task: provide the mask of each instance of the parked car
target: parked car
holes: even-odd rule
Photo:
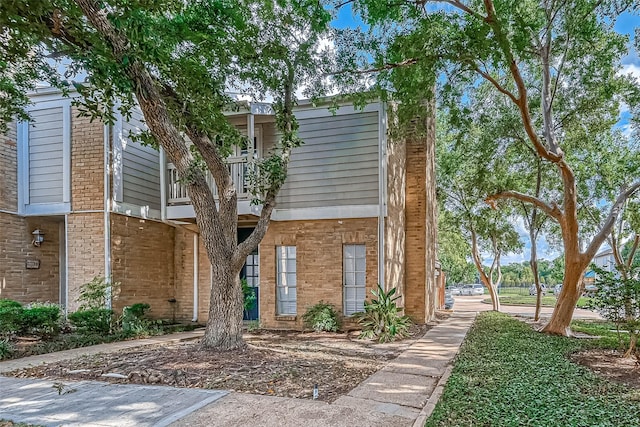
[[[554,286],[553,290],[553,294],[556,296],[558,296],[560,293],[562,289],[562,284],[558,284]]]
[[[452,295],[460,295],[461,293],[461,288],[458,286],[452,286],[447,289],[447,291]]]
[[[484,286],[481,284],[470,284],[468,285],[464,285],[461,289],[461,295],[466,295],[470,296],[477,295],[483,295],[484,293]]]
[[[529,288],[529,295],[532,296],[537,294],[537,290],[535,284],[532,284]],[[547,289],[545,284],[541,284],[541,292],[542,296],[545,296],[547,292]]]
[[[585,294],[594,293],[597,291],[598,291],[598,287],[596,285],[592,284],[586,284],[584,288],[584,292]]]
[[[452,309],[454,304],[455,300],[451,292],[450,291],[446,291],[445,293],[445,297],[444,308],[447,309]]]

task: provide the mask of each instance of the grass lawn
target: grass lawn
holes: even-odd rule
[[[626,349],[629,344],[629,334],[623,331],[618,332],[615,323],[609,321],[599,320],[574,320],[571,325],[571,329],[576,332],[581,332],[601,337],[593,343],[599,347],[613,349]]]
[[[583,340],[543,335],[532,330],[530,326],[501,313],[487,312],[481,314],[467,336],[442,396],[426,426],[640,426],[640,396],[638,392],[600,378],[585,368],[571,362],[566,357],[569,353],[598,344],[591,340]]]
[[[536,296],[523,295],[513,294],[504,294],[502,291],[499,296],[501,304],[512,305],[528,305],[535,306],[536,302]],[[556,297],[552,296],[543,296],[541,302],[541,306],[547,306],[554,307],[556,302]],[[582,308],[586,307],[589,301],[589,297],[580,297],[577,303],[577,307]],[[487,299],[482,301],[491,304],[491,299]]]

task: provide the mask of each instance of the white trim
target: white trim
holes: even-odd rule
[[[275,209],[270,218],[275,221],[296,220],[310,220],[333,219],[356,218],[374,218],[378,217],[380,211],[378,205],[352,205],[348,206],[340,206],[318,207],[290,209]]]
[[[25,205],[29,204],[29,162],[28,149],[29,121],[20,121],[17,126],[17,141],[18,145],[17,158],[17,175],[18,183],[17,187],[18,197],[18,212],[23,214]]]
[[[194,251],[193,249],[194,254],[193,283],[193,315],[192,322],[196,322],[198,319],[198,298],[199,276],[199,233],[194,233],[193,239]]]
[[[162,146],[159,149],[159,163],[160,167],[159,171],[160,177],[160,217],[162,221],[167,221],[167,167],[166,154]]]
[[[62,114],[63,118],[62,122],[63,128],[63,188],[62,203],[70,203],[71,199],[71,124],[71,102],[67,99],[62,106]]]
[[[4,214],[17,215],[18,215],[19,217],[20,213],[12,211],[8,211],[6,210],[0,209],[0,213]]]
[[[378,171],[379,175],[378,184],[378,208],[379,206],[378,221],[378,283],[382,288],[386,290],[385,283],[385,228],[386,204],[386,179],[387,169],[386,165],[387,161],[386,150],[386,109],[384,104],[380,102],[380,107],[378,111],[378,124],[379,154]]]
[[[261,141],[255,139],[256,134],[255,130],[254,115],[250,113],[251,114],[247,114],[247,140],[248,138],[247,155],[248,159],[254,159],[254,151],[259,151],[258,144],[261,145]],[[260,140],[262,137],[262,132],[260,129]],[[253,149],[255,144],[255,150]]]
[[[69,301],[69,261],[68,230],[68,215],[64,215],[64,224],[65,234],[64,238],[65,242],[65,300],[67,304],[64,309],[65,317],[66,317],[69,311],[68,309]]]
[[[113,187],[112,189],[113,193],[112,198],[114,202],[123,202],[123,152],[124,136],[122,135],[123,131],[123,119],[122,114],[118,112],[116,115],[116,120],[113,125],[112,142],[112,173]]]
[[[109,125],[103,125],[103,181],[104,219],[104,274],[107,281],[110,285],[112,283],[111,270],[111,245],[110,222],[110,215],[109,211],[110,207],[110,184],[109,180],[110,164],[109,152],[110,146],[110,130]],[[112,308],[113,297],[111,285],[108,289],[107,302],[108,308]]]
[[[70,213],[71,208],[70,203],[44,203],[40,204],[27,204],[23,206],[22,214],[23,216],[44,215],[60,215]],[[99,210],[98,213],[103,211]]]
[[[276,221],[299,220],[345,219],[350,218],[375,218],[379,217],[380,211],[379,205],[359,205],[337,206],[319,207],[288,209],[274,209],[270,219]],[[167,206],[167,219],[170,220],[186,218],[195,218],[195,214],[193,206],[189,204],[187,205]],[[257,218],[260,214],[262,207],[261,205],[251,205],[249,201],[238,201],[238,215],[253,215]]]
[[[345,115],[380,111],[380,103],[376,102],[376,103],[367,104],[363,109],[357,108],[352,105],[344,105],[339,107],[335,112],[330,110],[328,105],[326,108],[320,107],[314,107],[310,105],[306,107],[299,107],[294,110],[295,117],[300,120],[311,118],[326,117]]]
[[[111,211],[117,213],[129,216],[138,217],[138,218],[147,219],[161,220],[161,212],[158,210],[149,208],[149,206],[140,206],[128,203],[121,203],[114,201],[112,201]]]
[[[186,218],[195,218],[195,213],[194,209],[192,205],[188,204],[188,205],[167,206],[166,210],[167,220]]]

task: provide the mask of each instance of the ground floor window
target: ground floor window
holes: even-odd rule
[[[276,246],[277,278],[277,288],[276,292],[277,312],[278,315],[295,315],[297,311],[296,272],[296,246]]]
[[[344,316],[350,316],[357,312],[364,311],[364,302],[366,294],[366,248],[364,244],[343,245],[343,290],[344,312]]]

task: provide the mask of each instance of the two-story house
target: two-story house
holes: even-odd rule
[[[145,127],[140,112],[111,126],[79,117],[70,100],[51,89],[42,89],[32,95],[31,121],[15,123],[0,142],[0,298],[57,302],[74,311],[80,286],[98,275],[122,283],[112,302],[115,310],[136,302],[149,302],[155,317],[206,322],[212,271],[204,250],[187,192],[165,154],[132,141],[129,134]],[[260,319],[262,326],[273,328],[301,328],[301,316],[308,307],[322,300],[334,304],[346,317],[362,309],[365,298],[378,283],[398,289],[405,312],[418,322],[430,321],[440,301],[436,263],[436,210],[434,172],[434,118],[429,118],[429,136],[391,141],[387,131],[387,111],[384,103],[372,103],[361,110],[345,104],[333,114],[327,107],[302,102],[295,110],[303,145],[293,151],[287,181],[280,193],[267,234],[253,255],[249,256],[242,274],[256,291],[258,303],[251,317]],[[255,143],[244,149],[239,149],[227,160],[238,190],[239,239],[243,239],[257,222],[256,207],[251,205],[246,178],[247,164],[273,147],[277,138],[273,114],[268,104],[246,102],[227,118]]]

